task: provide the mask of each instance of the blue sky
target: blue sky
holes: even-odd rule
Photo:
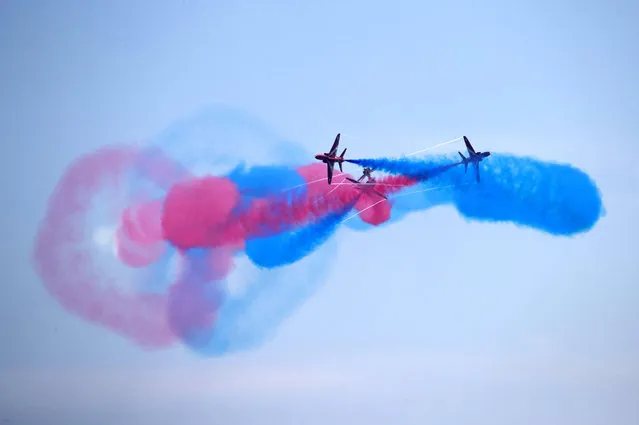
[[[129,423],[340,424],[496,424],[627,425],[639,423],[639,341],[638,336],[639,269],[634,252],[638,233],[637,106],[639,65],[636,54],[638,6],[633,2],[556,2],[455,1],[443,3],[402,0],[388,4],[359,1],[321,2],[93,1],[40,1],[32,3],[5,0],[0,7],[0,111],[0,139],[4,145],[2,272],[0,374],[0,410],[15,423]],[[182,349],[149,353],[113,334],[70,316],[48,295],[32,269],[29,256],[36,227],[56,181],[73,158],[108,143],[146,139],[210,102],[223,102],[244,108],[311,152],[320,151],[341,130],[350,151],[373,156],[404,154],[466,133],[479,148],[571,163],[592,175],[603,192],[607,214],[589,234],[559,239],[515,226],[466,222],[448,207],[412,215],[400,223],[366,233],[343,231],[337,236],[340,257],[332,264],[325,284],[262,349],[227,358],[203,360]]]

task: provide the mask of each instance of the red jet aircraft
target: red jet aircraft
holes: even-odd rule
[[[365,167],[363,170],[363,175],[358,178],[357,182],[361,182],[365,177],[368,177],[368,182],[374,181],[374,179],[371,174],[374,170],[375,172],[375,168],[373,168]]]
[[[332,181],[334,167],[337,162],[341,172],[343,172],[342,165],[347,148],[346,147],[340,156],[336,156],[337,150],[339,145],[340,137],[340,133],[338,133],[332,146],[328,153],[319,154],[315,155],[315,159],[319,160],[327,164],[327,174],[328,184],[330,185]]]
[[[368,193],[372,192],[381,197],[388,200],[387,196],[375,189],[376,179],[371,176],[373,169],[366,167],[363,172],[363,175],[357,180],[351,179],[353,178],[346,177],[346,181],[347,180],[355,184],[357,189],[368,192]],[[367,181],[362,184],[362,180],[366,177],[368,177]]]

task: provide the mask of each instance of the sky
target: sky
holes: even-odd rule
[[[3,203],[0,326],[0,413],[12,424],[238,424],[404,424],[633,425],[639,423],[639,309],[639,269],[634,252],[639,209],[637,157],[639,62],[636,52],[638,5],[630,1],[449,1],[400,0],[388,3],[352,0],[318,2],[268,1],[4,1],[0,3],[0,137],[6,161],[0,172]],[[278,330],[274,338],[258,349],[220,358],[201,358],[183,348],[149,352],[116,335],[71,316],[49,295],[33,270],[30,258],[34,235],[54,185],[72,159],[106,144],[147,139],[213,101],[245,109],[309,152],[320,152],[340,130],[350,150],[371,157],[409,153],[466,134],[477,148],[570,163],[590,174],[602,191],[606,214],[589,233],[562,239],[514,225],[467,222],[448,206],[414,214],[393,225],[363,233],[342,230],[336,237],[339,255],[330,265],[325,283]]]

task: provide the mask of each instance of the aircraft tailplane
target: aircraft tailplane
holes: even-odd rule
[[[465,172],[467,172],[468,163],[467,159],[462,153],[458,151],[458,153],[462,159],[462,162],[465,166]]]

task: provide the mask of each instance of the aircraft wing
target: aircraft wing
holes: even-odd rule
[[[347,177],[346,176],[346,180],[347,180],[353,183],[358,184],[359,184],[359,181],[357,181],[351,178]]]
[[[327,162],[327,174],[328,184],[330,185],[332,181],[333,173],[333,169],[334,163]]]
[[[385,199],[388,199],[387,196],[376,190],[374,190],[376,193],[377,194],[381,197]]]
[[[464,140],[467,150],[472,153],[476,153],[474,149],[466,136],[464,136]]]
[[[339,133],[338,133],[330,150],[329,153],[330,156],[334,156],[336,155],[339,144],[341,134]]]

